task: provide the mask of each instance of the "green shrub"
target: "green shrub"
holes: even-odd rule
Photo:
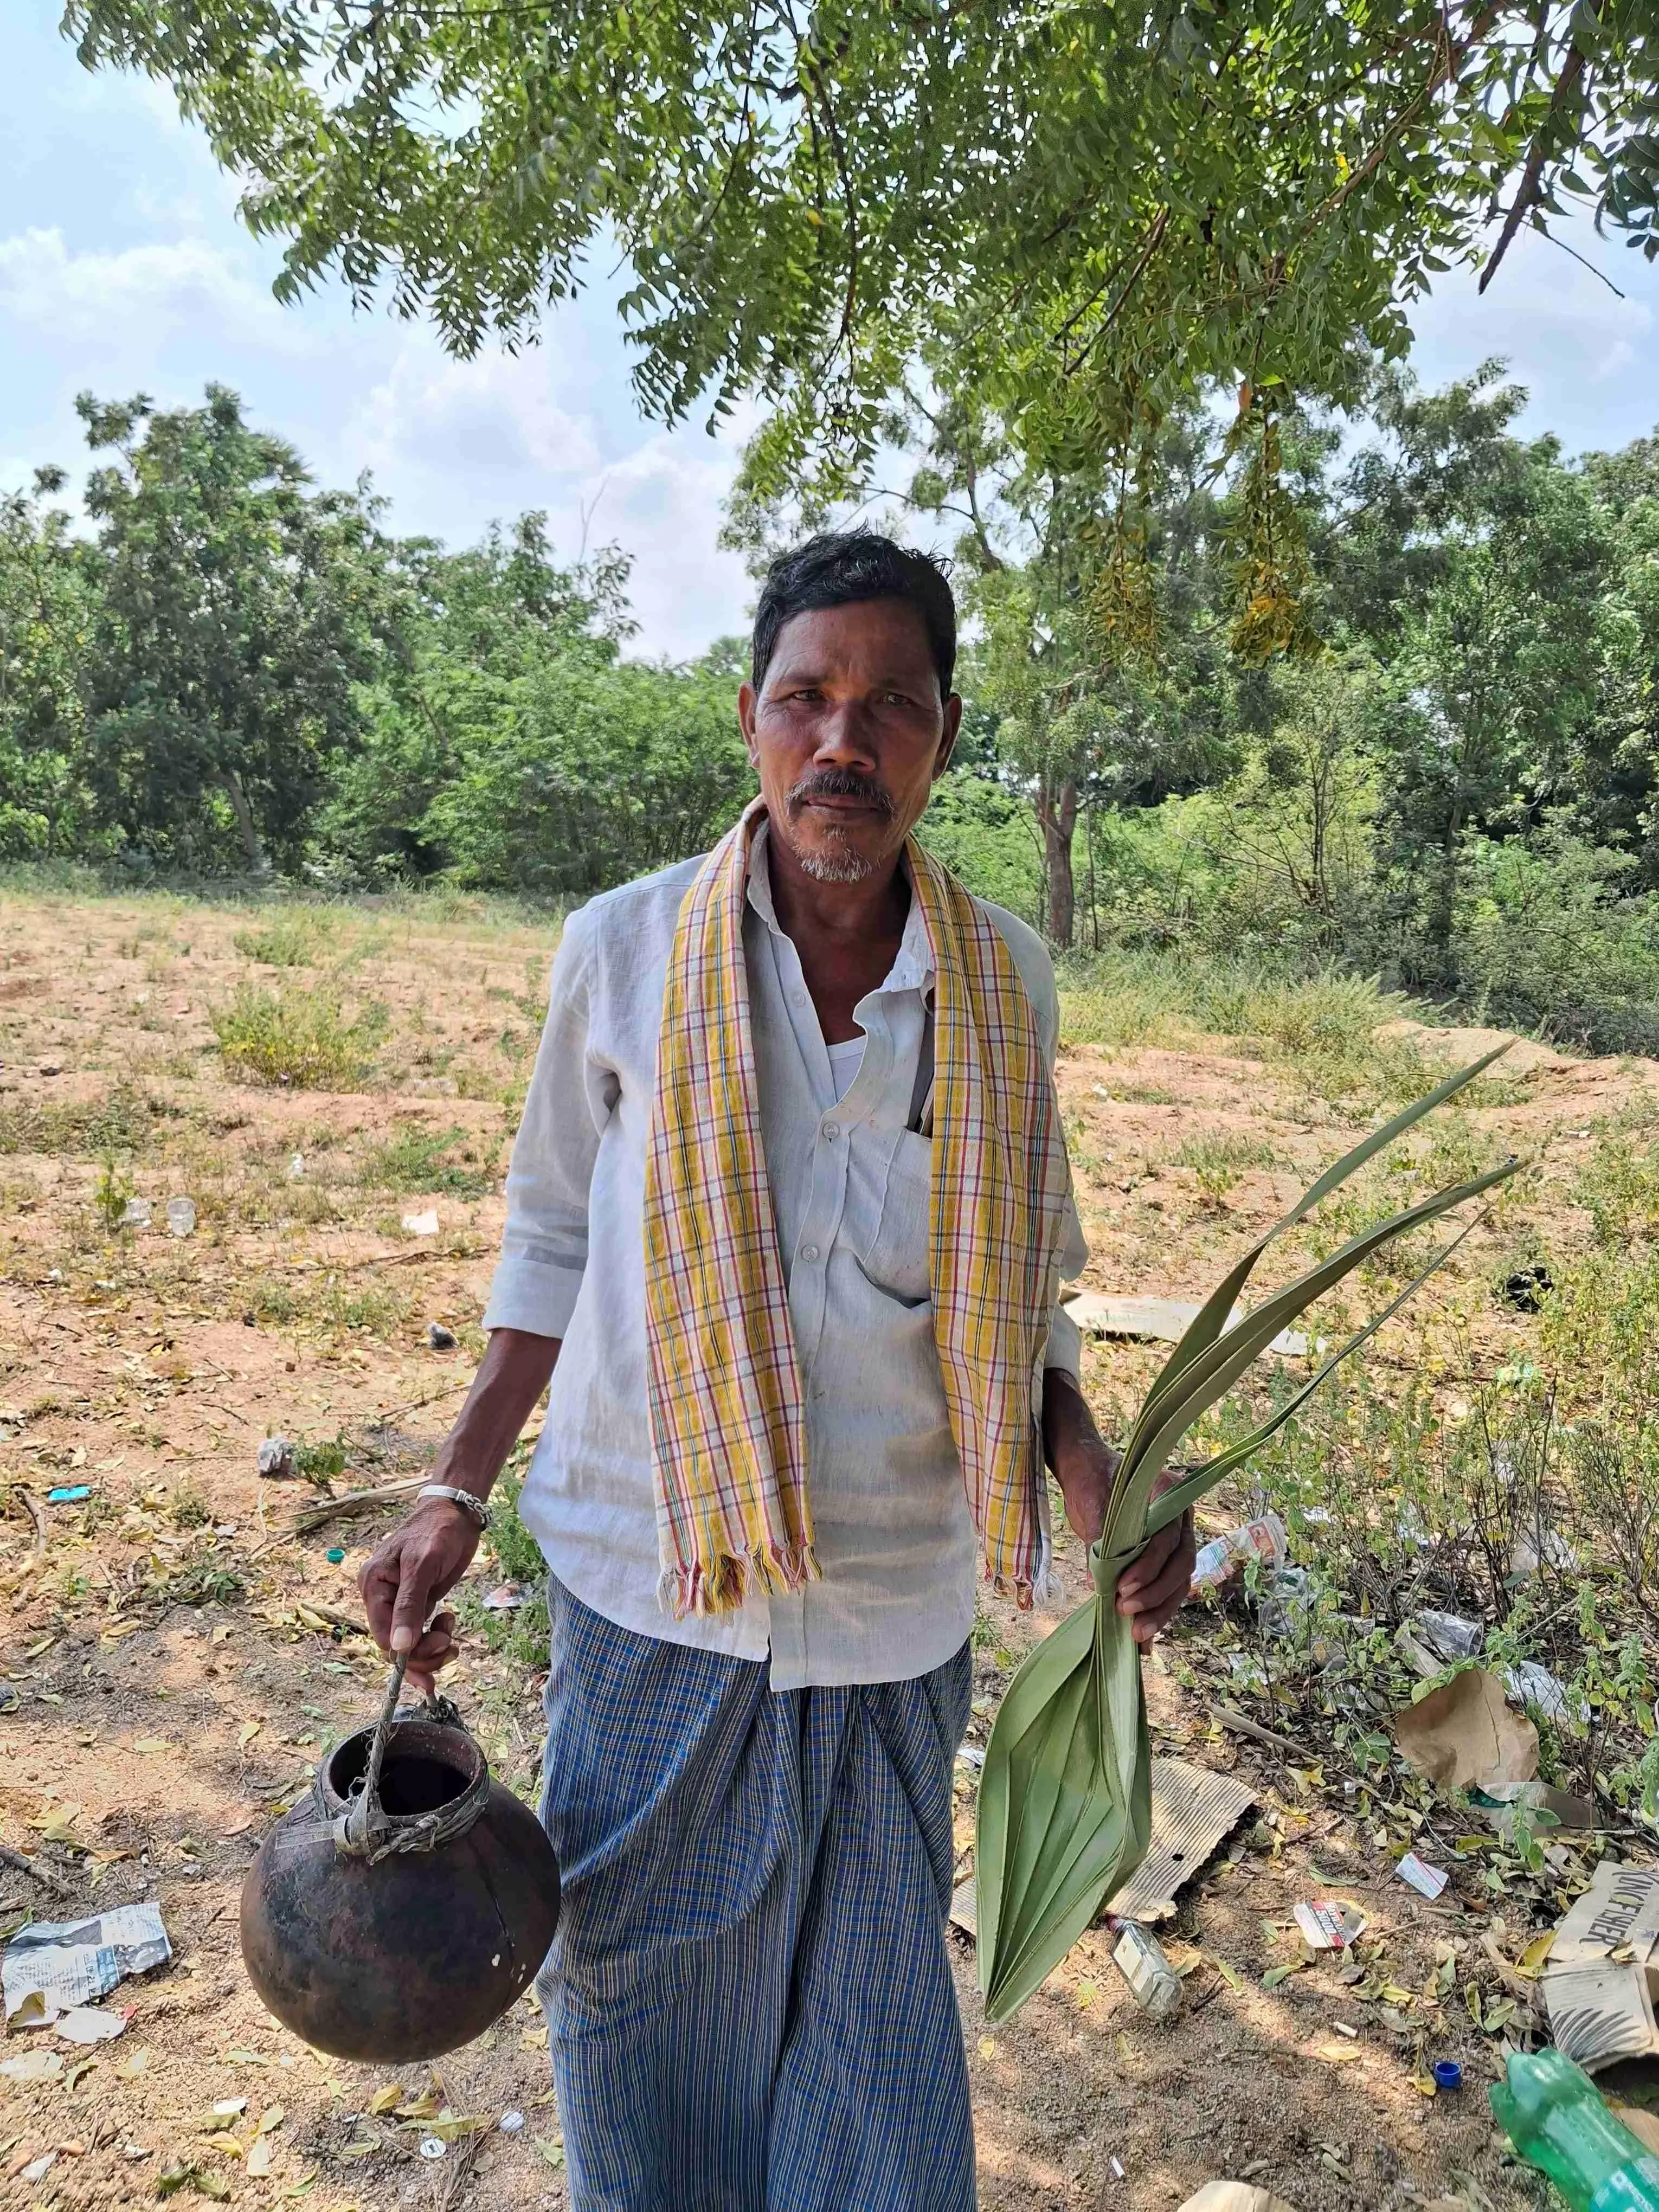
[[[331,920],[313,909],[301,907],[279,908],[248,928],[236,932],[232,940],[235,949],[247,958],[260,963],[283,969],[313,965],[328,946],[333,935]]]
[[[345,1091],[361,1085],[371,1073],[374,1055],[390,1025],[385,1008],[369,1001],[350,1018],[338,993],[322,986],[310,989],[288,984],[271,989],[243,983],[228,1003],[213,1010],[210,1016],[222,1062],[230,1074],[300,1088]]]

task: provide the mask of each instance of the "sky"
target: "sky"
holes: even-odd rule
[[[549,318],[541,343],[513,357],[493,347],[466,363],[450,359],[428,328],[381,313],[357,314],[334,292],[283,308],[270,295],[280,249],[251,239],[236,221],[234,186],[159,85],[83,71],[40,0],[0,0],[0,490],[25,486],[34,466],[55,461],[79,477],[87,461],[73,398],[86,387],[106,399],[146,392],[162,407],[194,404],[209,380],[240,392],[251,419],[297,445],[319,482],[349,484],[366,469],[391,502],[392,527],[465,544],[494,519],[544,507],[562,557],[611,541],[633,555],[636,651],[683,659],[745,624],[753,588],[738,557],[717,548],[722,503],[753,419],[740,412],[712,437],[697,421],[665,431],[634,406],[610,270],[597,266],[592,289]],[[1562,248],[1523,233],[1484,300],[1468,272],[1454,272],[1413,312],[1413,368],[1431,386],[1499,355],[1533,395],[1522,429],[1557,434],[1569,453],[1615,447],[1659,428],[1659,267],[1580,227],[1567,235],[1626,292],[1623,300]]]

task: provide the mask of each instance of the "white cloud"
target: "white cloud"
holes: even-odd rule
[[[71,250],[59,228],[31,228],[0,240],[0,313],[50,341],[118,352],[137,336],[149,343],[171,328],[223,331],[228,327],[279,348],[309,349],[312,342],[299,318],[284,315],[267,290],[222,250],[198,239],[147,242],[112,252]]]
[[[1563,233],[1593,266],[1529,229],[1520,233],[1483,295],[1477,293],[1475,273],[1460,270],[1442,279],[1433,295],[1410,310],[1415,337],[1412,367],[1429,386],[1463,374],[1487,356],[1504,358],[1514,380],[1526,386],[1532,398],[1523,427],[1532,434],[1553,430],[1570,452],[1618,445],[1651,431],[1659,411],[1659,386],[1652,369],[1659,343],[1659,270],[1616,245],[1598,240],[1588,222]]]
[[[678,659],[698,653],[715,635],[741,628],[751,587],[740,558],[715,549],[723,507],[750,422],[735,416],[712,439],[695,424],[662,432],[641,422],[614,362],[593,357],[620,352],[590,306],[586,321],[554,320],[544,344],[514,356],[490,349],[467,362],[447,357],[428,332],[415,327],[402,333],[394,358],[330,434],[331,454],[309,447],[320,475],[346,480],[366,466],[391,502],[392,527],[465,544],[492,520],[544,508],[560,557],[573,560],[582,547],[616,542],[634,556],[632,597],[641,630],[634,650]]]
[[[492,350],[467,362],[447,358],[430,338],[410,332],[385,376],[354,409],[339,432],[339,442],[380,477],[415,471],[465,478],[514,489],[535,481],[552,484],[590,469],[598,455],[590,425],[560,404],[546,353],[535,348],[514,356]],[[522,506],[539,503],[527,494],[518,501]]]

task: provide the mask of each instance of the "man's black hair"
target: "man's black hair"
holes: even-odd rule
[[[957,645],[956,609],[951,587],[942,566],[930,556],[902,547],[879,532],[860,530],[821,533],[775,560],[769,568],[756,612],[751,644],[751,681],[759,690],[784,623],[799,613],[877,599],[899,599],[914,605],[924,623],[944,698],[951,694]]]

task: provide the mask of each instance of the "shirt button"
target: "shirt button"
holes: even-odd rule
[[[801,1247],[801,1258],[809,1263],[816,1261],[819,1256],[819,1249],[817,1244],[809,1243]]]
[[[823,1126],[823,1135],[827,1140],[833,1141],[838,1138],[841,1133],[840,1124],[834,1121],[828,1121]]]

